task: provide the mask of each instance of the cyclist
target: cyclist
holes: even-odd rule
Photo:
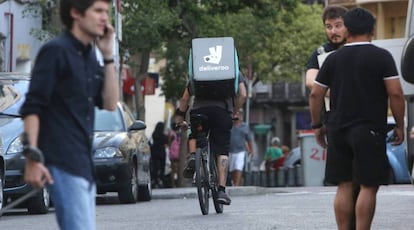
[[[232,124],[232,116],[234,115],[234,111],[238,111],[243,105],[246,100],[246,88],[243,75],[239,73],[238,84],[238,92],[236,98],[228,98],[224,100],[202,100],[196,97],[194,97],[193,105],[190,114],[202,114],[208,116],[208,125],[210,132],[210,137],[209,135],[211,153],[217,155],[217,165],[219,181],[218,202],[225,205],[230,205],[231,201],[230,197],[226,194],[225,189],[228,168],[228,158],[230,141]],[[188,144],[189,152],[183,173],[184,178],[192,178],[195,170],[195,160],[196,140],[194,135],[190,134]],[[192,94],[188,84],[180,100],[180,104],[176,111],[175,115],[176,123],[183,127],[185,116],[189,106],[190,98]]]

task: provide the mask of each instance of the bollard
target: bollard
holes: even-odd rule
[[[267,179],[266,172],[264,171],[260,171],[260,185],[258,186],[266,187],[267,185],[266,181]]]
[[[295,186],[295,168],[293,167],[288,167],[287,170],[287,186],[292,187],[290,186]]]
[[[277,175],[277,185],[278,187],[282,187],[286,186],[286,180],[285,171],[285,167],[279,167]]]
[[[244,184],[243,182],[244,186],[251,186],[252,184],[252,175],[251,171],[245,171],[244,174]]]
[[[251,183],[255,186],[260,186],[260,172],[258,171],[253,171],[252,174],[253,181],[252,182],[254,183]]]
[[[275,172],[274,170],[270,170],[267,175],[267,187],[275,187]]]
[[[295,182],[296,186],[303,186],[303,172],[301,164],[297,164],[296,166],[295,164]]]

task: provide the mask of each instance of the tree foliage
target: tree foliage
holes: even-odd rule
[[[322,5],[306,5],[297,0],[167,0],[122,0],[122,28],[121,57],[128,51],[132,58],[127,63],[136,68],[136,80],[141,81],[143,73],[149,69],[145,66],[148,61],[142,60],[142,57],[147,58],[149,53],[156,53],[158,58],[165,58],[167,63],[161,74],[164,79],[162,90],[168,100],[175,100],[179,98],[187,80],[188,62],[188,56],[192,38],[199,37],[216,37],[229,36],[234,38],[238,52],[240,65],[242,72],[247,73],[247,66],[251,64],[254,76],[265,82],[288,81],[301,81],[305,64],[312,51],[325,40],[321,21]],[[43,12],[43,16],[46,20],[51,11],[45,8],[45,0],[39,0],[38,2],[29,6],[27,12],[39,15],[39,12]],[[32,31],[40,37],[56,32],[56,26],[45,23],[42,31]],[[137,86],[141,85],[138,81]]]
[[[223,1],[213,0],[201,1],[197,4],[192,1],[170,1],[170,6],[178,15],[180,22],[176,27],[167,34],[165,42],[166,52],[164,53],[167,60],[167,66],[163,72],[165,82],[162,89],[168,99],[178,99],[186,83],[188,66],[188,55],[192,37],[214,37],[229,36],[234,37],[239,56],[241,70],[246,73],[248,64],[252,65],[254,75],[265,82],[288,81],[301,81],[305,63],[313,50],[324,41],[323,26],[321,22],[322,5],[306,5],[294,0],[281,0],[277,1],[269,0],[247,1],[239,0]]]

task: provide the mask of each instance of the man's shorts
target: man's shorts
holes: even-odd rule
[[[243,152],[230,153],[229,156],[229,171],[231,172],[236,170],[241,171],[243,171],[244,166],[245,162],[246,151],[241,151]]]
[[[359,184],[370,186],[375,186],[388,184],[390,168],[386,152],[386,135],[384,131],[380,131],[369,124],[360,124],[349,128],[338,130],[328,130],[327,135],[328,144],[325,177],[325,181],[329,183],[338,184],[339,182],[354,181]]]
[[[230,142],[231,130],[233,124],[232,120],[231,115],[226,109],[214,106],[210,106],[208,107],[204,107],[196,109],[190,111],[190,114],[202,114],[208,116],[208,125],[210,132],[209,141],[210,139],[210,149],[212,153],[222,155],[228,155],[229,151]],[[189,138],[195,138],[191,133]]]

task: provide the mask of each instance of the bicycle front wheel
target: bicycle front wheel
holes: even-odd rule
[[[202,149],[198,148],[196,151],[195,158],[195,183],[196,183],[199,202],[202,214],[207,215],[209,211],[209,183],[208,179],[209,175],[207,165],[207,160],[202,158]]]

